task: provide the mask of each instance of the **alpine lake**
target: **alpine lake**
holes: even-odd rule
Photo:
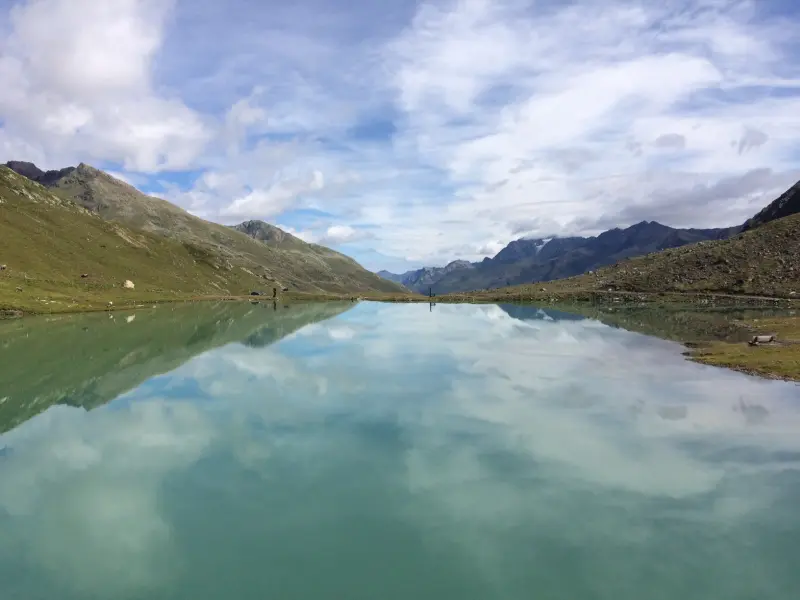
[[[800,386],[690,362],[679,344],[667,339],[697,321],[724,330],[728,313],[693,320],[654,312],[636,316],[637,327],[567,311],[523,305],[481,305],[346,303],[296,304],[231,303],[171,305],[137,311],[27,318],[0,323],[0,599],[5,600],[265,600],[524,600],[788,600],[800,597]]]

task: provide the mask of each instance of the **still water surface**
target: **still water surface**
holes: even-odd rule
[[[22,321],[0,327],[0,509],[0,599],[34,599],[415,599],[782,600],[800,597],[800,387],[688,363],[675,344],[567,314],[526,307],[364,304],[277,307],[263,304],[168,308],[136,313]]]

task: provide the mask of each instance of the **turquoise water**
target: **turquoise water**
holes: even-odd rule
[[[408,599],[782,600],[800,597],[800,509],[800,387],[688,363],[678,345],[571,315],[525,307],[358,304],[281,307],[261,304],[172,309],[21,322],[0,329],[0,470],[0,599]]]

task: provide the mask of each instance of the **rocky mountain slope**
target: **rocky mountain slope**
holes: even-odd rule
[[[800,294],[800,185],[799,182],[741,226],[742,232],[728,239],[703,242],[651,254],[617,264],[593,274],[590,280],[594,288],[639,291],[709,291],[763,296],[794,297]]]
[[[382,276],[402,283],[412,290],[426,294],[431,287],[438,294],[488,289],[568,278],[595,270],[634,257],[643,256],[664,250],[706,242],[730,239],[742,232],[749,231],[779,219],[800,213],[800,181],[741,226],[713,229],[677,229],[652,221],[643,221],[625,229],[616,228],[602,233],[595,237],[573,237],[546,239],[523,239],[512,241],[495,256],[476,263],[456,261],[442,269],[427,268],[397,276],[383,272]],[[672,256],[683,256],[682,252]]]
[[[402,281],[406,273],[400,274],[396,274],[385,270],[377,271],[377,275],[382,278],[402,285]]]
[[[774,219],[775,215],[785,214],[785,196],[782,196],[761,212],[750,228],[726,239],[703,241],[624,260],[589,273],[549,282],[546,286],[529,283],[492,291],[478,292],[473,297],[483,299],[522,297],[542,299],[575,296],[586,297],[586,293],[594,291],[612,295],[620,292],[647,293],[675,292],[680,293],[708,293],[800,299],[800,206],[791,214]]]
[[[276,228],[269,234],[256,239],[248,232],[203,220],[164,200],[143,194],[131,186],[103,172],[85,164],[56,171],[43,172],[31,163],[13,161],[6,164],[9,169],[45,187],[58,196],[69,200],[106,221],[116,222],[139,234],[155,235],[176,242],[197,261],[204,263],[219,273],[227,274],[227,280],[234,281],[245,275],[260,282],[263,287],[278,286],[306,292],[356,293],[361,292],[399,292],[401,288],[367,271],[350,258],[321,246],[306,243]],[[243,293],[241,286],[219,285],[228,293]],[[240,226],[247,230],[247,224]]]
[[[468,272],[476,266],[467,261],[459,260],[455,260],[443,267],[426,267],[416,270],[412,270],[402,274],[393,274],[386,271],[379,272],[378,275],[384,278],[401,284],[408,289],[419,293],[426,294],[444,278],[454,272]]]
[[[338,278],[340,290],[348,292],[371,291],[394,293],[408,291],[403,288],[380,277],[366,270],[353,259],[343,254],[321,245],[306,242],[272,225],[256,219],[232,227],[237,231],[275,251],[281,252],[284,257],[293,258],[296,264],[304,264],[303,270],[314,264],[324,267]],[[317,275],[319,281],[326,281],[324,276]]]
[[[800,213],[800,181],[788,190],[750,219],[743,225],[742,229],[747,230],[755,228],[774,220],[794,214]]]
[[[654,222],[644,221],[625,229],[615,228],[594,237],[572,237],[545,239],[523,239],[512,241],[495,256],[476,263],[456,261],[441,269],[427,268],[400,275],[400,282],[410,289],[426,294],[430,288],[437,294],[501,287],[531,282],[546,281],[577,275],[631,257],[702,241],[727,238],[737,233],[740,228],[710,229],[677,229]]]
[[[635,258],[603,269],[590,276],[592,286],[599,289],[638,291],[706,291],[776,297],[796,297],[800,292],[800,213],[768,221],[727,240],[704,242]]]
[[[287,232],[275,226],[259,220],[250,220],[234,226],[232,228],[247,235],[252,238],[262,242],[273,247],[287,249],[301,249],[307,246],[306,242]]]

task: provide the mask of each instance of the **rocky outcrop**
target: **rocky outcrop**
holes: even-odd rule
[[[798,182],[744,224],[742,229],[745,231],[759,227],[767,223],[781,218],[800,213],[800,182]]]
[[[76,170],[76,167],[68,167],[58,170],[43,171],[34,164],[30,162],[20,161],[7,161],[6,166],[19,174],[46,187],[51,187],[55,182]]]

